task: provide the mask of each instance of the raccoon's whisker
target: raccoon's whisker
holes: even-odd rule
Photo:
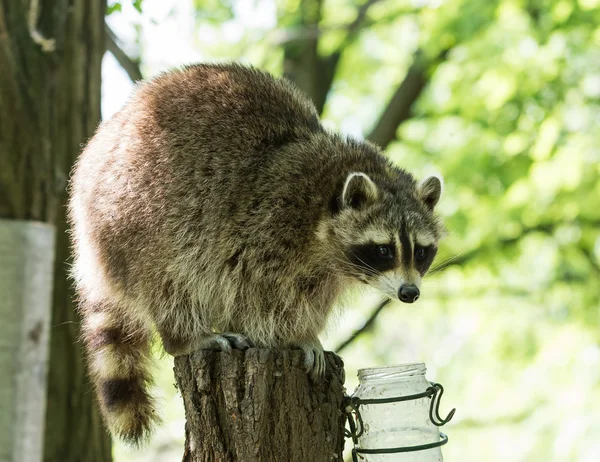
[[[359,261],[365,265],[365,267],[373,271],[374,273],[372,274],[377,275],[381,275],[382,273],[375,268],[374,268],[359,257],[355,254],[354,255]]]
[[[336,258],[337,263],[339,263],[341,267],[354,275],[359,276],[363,275],[374,276],[380,276],[381,274],[380,272],[365,263],[366,266],[360,266],[352,262],[346,258]]]
[[[448,258],[436,264],[434,267],[430,269],[429,274],[431,275],[442,271],[448,268],[452,263],[453,262],[465,254],[467,252],[461,252]]]
[[[350,275],[364,281],[363,277],[366,276],[378,277],[383,283],[389,287],[392,292],[396,292],[396,285],[394,280],[388,275],[377,270],[371,266],[364,262],[365,266],[357,265],[349,261],[341,263],[345,263],[349,266],[347,270]]]
[[[373,269],[367,267],[363,267],[352,263],[350,262],[346,262],[347,266],[349,272],[354,273],[358,276],[364,276],[364,275],[376,277],[381,275],[382,274]]]
[[[341,261],[342,264],[346,263],[351,270],[347,272],[359,278],[365,275],[370,276],[374,276],[382,278],[390,287],[395,288],[394,280],[387,275],[374,268],[363,260],[357,256],[355,257],[365,265],[363,266],[357,265],[346,258],[344,261]],[[353,268],[358,272],[354,273],[352,270]]]
[[[466,252],[467,251],[463,251],[449,257],[440,262],[439,265],[445,264],[444,265],[449,263],[464,255]]]

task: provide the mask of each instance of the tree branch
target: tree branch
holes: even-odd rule
[[[335,350],[338,354],[356,340],[360,336],[371,329],[376,319],[385,306],[387,306],[391,301],[391,299],[386,299],[381,301],[373,311],[365,323],[361,327],[356,330],[344,341],[338,346]]]
[[[379,119],[372,130],[367,137],[368,140],[378,145],[384,150],[391,142],[396,139],[396,132],[400,124],[409,118],[413,105],[421,94],[427,82],[425,74],[427,69],[423,64],[422,60],[418,58],[419,51],[416,56],[404,79],[391,98]]]
[[[319,27],[321,16],[322,0],[301,0],[296,14],[298,19],[294,27],[305,29],[314,30],[314,34],[306,35],[299,35],[294,39],[284,44],[283,75],[293,82],[312,99],[320,113],[322,106],[316,87],[320,78],[319,73],[319,65],[318,44],[320,32]]]
[[[338,53],[340,53],[355,39],[365,22],[369,8],[381,0],[368,0],[358,8],[357,13],[355,18],[346,28],[347,34],[341,45],[338,48]]]
[[[539,232],[551,234],[557,225],[559,224],[556,223],[552,224],[539,224],[531,227],[523,228],[522,232],[516,237],[505,238],[499,239],[491,244],[486,245],[474,248],[464,252],[441,263],[430,270],[430,275],[444,270],[452,266],[462,266],[475,259],[482,253],[493,248],[504,248],[516,243],[523,237],[534,232]]]
[[[364,23],[369,8],[380,0],[368,0],[359,7],[355,19],[346,28],[347,34],[341,45],[334,52],[327,56],[319,56],[318,51],[318,44],[322,32],[319,25],[321,14],[322,0],[302,0],[300,9],[301,15],[298,26],[302,27],[302,33],[291,34],[284,43],[284,76],[292,81],[312,99],[320,115],[323,111],[327,95],[331,87],[342,52],[356,37]]]
[[[369,8],[381,0],[368,0],[360,6],[358,10],[355,18],[346,28],[347,34],[343,41],[335,52],[326,57],[320,58],[317,64],[320,78],[316,87],[317,107],[320,115],[323,111],[326,99],[334,79],[339,61],[343,52],[356,38],[365,23],[366,18]]]
[[[416,10],[402,10],[386,16],[385,18],[374,20],[367,18],[367,10],[363,8],[367,5],[367,9],[374,4],[382,0],[372,0],[360,7],[354,20],[350,22],[325,26],[316,25],[281,29],[277,29],[277,34],[270,39],[273,46],[282,46],[289,42],[293,41],[311,39],[320,39],[325,33],[332,32],[345,32],[346,36],[336,50],[342,52],[357,36],[359,31],[375,24],[379,26],[390,23],[394,20],[401,14],[414,14]]]
[[[116,36],[115,35],[107,24],[105,24],[106,48],[115,58],[128,75],[133,82],[135,82],[143,79],[142,73],[140,67],[140,63],[139,59],[134,59],[128,56],[122,48],[118,45]]]
[[[39,0],[31,0],[27,17],[28,28],[30,36],[35,43],[41,47],[42,51],[46,53],[55,51],[56,43],[55,39],[51,38],[47,38],[42,34],[38,28],[38,23],[40,16],[40,9]]]
[[[417,50],[414,57],[413,63],[410,67],[404,79],[388,103],[382,114],[372,130],[366,137],[368,140],[378,145],[385,150],[389,144],[396,139],[396,133],[399,126],[405,121],[410,118],[412,107],[422,93],[428,81],[427,74],[431,67],[440,61],[445,59],[450,49],[446,49],[441,52],[436,59],[428,60],[421,56],[421,51]]]
[[[579,248],[584,256],[596,274],[600,275],[600,266],[596,260],[594,255],[593,252],[583,248]]]
[[[574,222],[541,223],[533,226],[523,228],[520,234],[516,237],[504,238],[498,240],[491,244],[475,248],[458,255],[442,263],[438,266],[433,268],[431,272],[439,272],[451,266],[462,266],[478,257],[483,252],[491,250],[493,248],[504,248],[514,244],[526,235],[537,232],[543,233],[551,235],[559,226],[570,224],[576,224],[583,226],[600,227],[600,220],[591,220],[579,219]],[[600,271],[600,268],[590,254],[583,249],[580,248],[595,271]]]

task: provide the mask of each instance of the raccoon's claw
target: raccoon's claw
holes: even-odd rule
[[[305,359],[304,364],[307,372],[313,381],[318,381],[323,378],[325,372],[326,366],[324,350],[320,342],[315,343],[309,343],[298,345],[305,352]]]
[[[245,350],[254,346],[252,342],[246,337],[244,335],[232,333],[224,333],[220,334],[214,334],[204,339],[197,349],[209,349],[221,351],[228,353],[230,353],[233,348],[243,350]]]
[[[228,333],[222,333],[221,336],[228,340],[232,347],[241,350],[246,350],[255,346],[253,342],[247,337],[241,334],[226,332]]]

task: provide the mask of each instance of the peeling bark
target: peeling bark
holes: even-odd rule
[[[234,349],[230,354],[205,350],[175,358],[175,375],[184,403],[186,415],[186,441],[183,462],[241,461],[246,462],[258,461],[311,462],[341,460],[344,441],[344,415],[342,409],[344,373],[342,360],[331,352],[326,353],[327,371],[324,379],[318,383],[311,383],[303,367],[304,353],[298,350],[280,350],[250,349],[245,352]]]

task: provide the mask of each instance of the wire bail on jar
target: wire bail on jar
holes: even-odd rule
[[[429,382],[430,386],[423,392],[406,396],[386,398],[362,399],[345,395],[344,406],[350,429],[345,429],[345,436],[352,439],[354,447],[352,451],[353,462],[358,462],[358,457],[362,454],[385,454],[402,453],[420,451],[442,446],[448,442],[448,438],[444,433],[440,432],[440,440],[436,442],[419,445],[389,448],[367,449],[357,448],[358,438],[364,433],[364,426],[361,414],[359,409],[361,405],[383,404],[414,400],[421,399],[426,397],[431,399],[429,410],[429,417],[431,422],[436,426],[441,427],[450,421],[453,417],[456,410],[455,408],[450,411],[446,418],[442,418],[439,413],[440,403],[444,390],[440,383]]]

